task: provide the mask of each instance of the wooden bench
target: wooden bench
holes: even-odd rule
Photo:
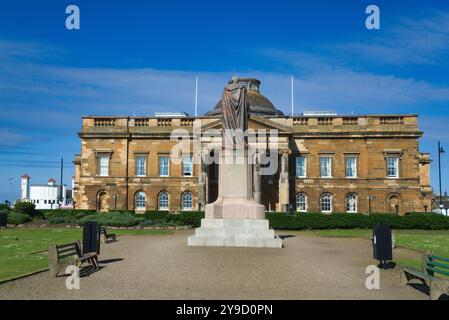
[[[79,241],[76,242],[62,245],[50,244],[48,251],[48,257],[50,274],[55,277],[60,273],[63,268],[71,264],[75,264],[78,268],[85,262],[89,263],[96,268],[98,268],[98,256],[96,252],[90,252],[82,255],[81,246]]]
[[[100,236],[103,235],[104,237],[104,243],[107,243],[109,239],[112,239],[112,241],[116,241],[116,236],[117,235],[108,233],[106,228],[104,227],[100,227]]]
[[[430,289],[430,300],[437,300],[444,294],[449,295],[449,279],[438,277],[436,275],[440,275],[449,276],[449,258],[434,255],[430,253],[425,253],[422,258],[422,270],[407,267],[403,267],[401,271],[401,282],[403,285],[407,285],[409,281],[415,279],[419,280]]]

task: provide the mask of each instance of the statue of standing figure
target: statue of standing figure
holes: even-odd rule
[[[250,109],[247,91],[247,87],[238,85],[238,77],[233,77],[233,78],[224,89],[224,92],[221,100],[222,116],[222,124],[224,145],[229,147],[232,146],[233,148],[237,145],[242,147],[246,145],[245,136],[246,131],[248,128],[248,118]]]

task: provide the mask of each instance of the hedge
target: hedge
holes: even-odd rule
[[[172,214],[166,211],[147,211],[142,215],[145,219],[146,225],[158,224],[159,225],[165,225],[186,226],[199,227],[201,223],[201,219],[204,218],[204,212],[198,211],[184,211],[180,213]]]
[[[267,216],[270,222],[270,226],[275,229],[294,230],[309,230],[332,229],[353,229],[357,228],[364,229],[371,229],[378,223],[388,223],[392,229],[411,229],[434,230],[449,230],[449,218],[442,215],[426,214],[410,214],[405,216],[401,216],[394,214],[379,214],[365,215],[359,214],[337,213],[327,215],[318,213],[303,213],[294,215],[282,213],[268,213]]]
[[[108,212],[106,213],[100,213],[93,215],[88,215],[82,218],[77,221],[80,225],[84,225],[85,223],[94,221],[101,225],[105,226],[122,227],[128,227],[135,226],[144,221],[144,217],[137,217],[134,215],[129,213],[113,212]]]
[[[7,216],[7,223],[10,224],[17,225],[25,223],[31,220],[31,217],[28,215],[23,213],[13,212],[9,212]]]
[[[67,223],[75,223],[79,220],[89,215],[94,215],[98,213],[94,210],[83,210],[61,209],[55,209],[53,210],[39,210],[40,214],[46,219],[48,220],[50,224]]]

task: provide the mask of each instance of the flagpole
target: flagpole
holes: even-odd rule
[[[294,78],[295,77],[291,76],[291,115],[294,116]]]
[[[196,77],[195,82],[195,117],[197,116],[198,112],[198,77]]]

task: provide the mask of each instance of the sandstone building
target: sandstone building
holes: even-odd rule
[[[430,164],[429,153],[421,153],[419,149],[419,139],[423,133],[418,130],[418,115],[357,115],[339,116],[332,114],[304,114],[300,116],[285,116],[259,91],[260,81],[247,78],[238,80],[248,88],[251,112],[248,127],[258,134],[264,130],[276,130],[277,136],[266,140],[267,147],[275,145],[280,168],[273,174],[260,176],[258,164],[254,165],[254,198],[270,211],[335,212],[361,213],[388,212],[401,213],[431,211]],[[205,204],[215,201],[218,194],[218,164],[204,161],[205,157],[214,157],[213,150],[221,149],[221,138],[201,135],[205,131],[221,128],[220,103],[205,116],[191,117],[180,114],[160,115],[153,117],[125,117],[87,116],[82,118],[81,143],[81,153],[75,156],[75,176],[74,195],[75,207],[80,209],[115,210],[169,210],[175,212],[186,210],[203,210]],[[182,155],[173,151],[173,147],[180,143],[170,136],[174,130],[184,132],[184,140],[191,151]]]

